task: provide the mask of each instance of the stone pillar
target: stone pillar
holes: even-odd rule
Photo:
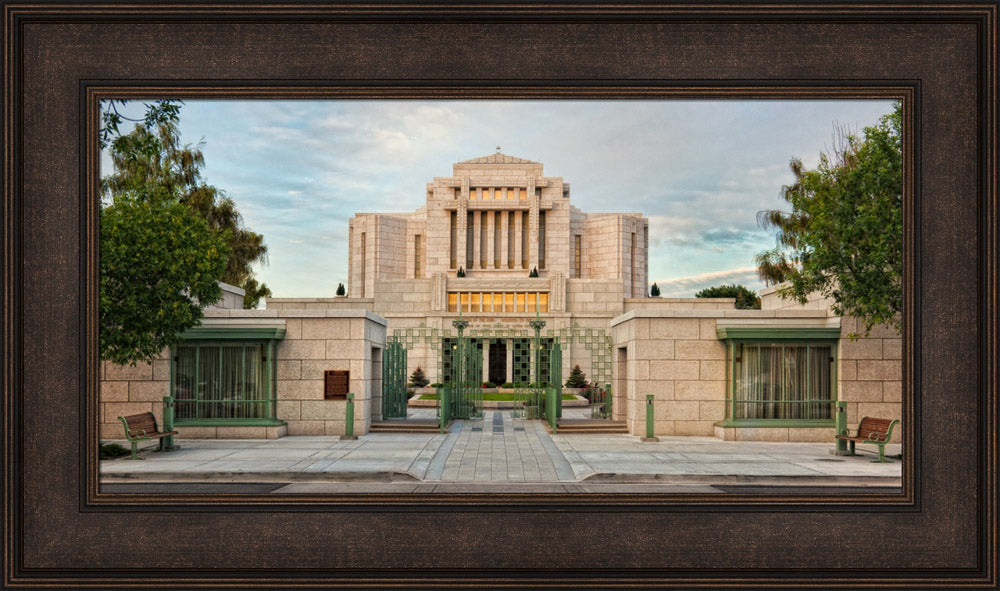
[[[467,247],[466,243],[467,231],[467,193],[465,193],[459,203],[457,213],[456,246],[456,264],[458,268],[466,267],[466,259]]]
[[[506,382],[513,382],[513,339],[507,339],[506,360]]]
[[[482,351],[483,353],[483,361],[481,365],[482,371],[482,377],[481,382],[485,383],[489,381],[489,361],[490,339],[484,339]]]
[[[529,224],[529,241],[528,239],[529,255],[528,268],[530,269],[538,267],[538,240],[537,242],[539,223],[539,211],[540,199],[535,196],[533,191],[528,197],[530,201]]]

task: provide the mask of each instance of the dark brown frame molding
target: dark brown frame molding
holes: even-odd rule
[[[3,585],[14,588],[423,586],[764,588],[845,585],[861,588],[996,588],[997,299],[996,2],[920,4],[802,3],[599,4],[351,3],[180,3],[4,3],[3,342]],[[97,104],[104,98],[248,98],[899,98],[904,101],[905,155],[904,494],[830,495],[345,495],[303,496],[110,494],[98,492],[96,446]]]

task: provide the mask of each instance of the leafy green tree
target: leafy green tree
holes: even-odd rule
[[[130,101],[122,99],[114,99],[102,102],[101,106],[99,136],[99,145],[102,150],[110,144],[113,139],[120,136],[120,126],[124,121],[137,123],[148,129],[163,123],[168,123],[177,120],[179,111],[182,101],[164,100],[143,103],[144,113],[142,118],[129,117],[122,112]]]
[[[565,383],[565,387],[570,388],[583,388],[588,386],[585,373],[581,369],[579,364],[576,364],[572,370]]]
[[[111,142],[110,154],[116,172],[102,179],[102,191],[105,198],[146,188],[158,195],[176,196],[179,200],[205,219],[211,227],[228,237],[229,255],[224,271],[217,279],[245,289],[244,308],[255,308],[260,299],[272,295],[266,284],[258,284],[252,268],[253,263],[266,262],[267,249],[262,236],[243,227],[241,217],[232,200],[221,190],[203,182],[201,175],[204,159],[200,146],[181,145],[175,117],[158,122],[154,128],[138,125],[132,133],[119,136]]]
[[[651,287],[650,292],[650,296],[653,297],[660,297],[660,293],[661,293],[660,289],[657,284],[657,283],[654,282]]]
[[[427,386],[429,382],[420,366],[418,366],[412,373],[409,380],[408,387],[421,388]]]
[[[346,290],[343,283],[338,283],[338,286],[336,290],[336,295],[339,296],[345,296],[346,294]]]
[[[736,298],[735,307],[738,309],[760,309],[761,305],[761,301],[759,297],[756,293],[742,285],[731,284],[712,287],[704,289],[694,295],[698,298]]]
[[[180,333],[200,323],[202,306],[219,301],[222,293],[216,279],[223,272],[229,253],[225,233],[213,230],[204,219],[176,199],[139,192],[118,196],[100,212],[99,340],[101,358],[120,364],[132,364],[152,358],[165,348],[177,342]]]
[[[758,221],[763,227],[777,230],[777,247],[757,254],[758,274],[769,284],[788,282],[778,293],[805,304],[810,293],[819,292],[833,300],[832,308],[836,314],[853,316],[864,322],[866,335],[873,326],[884,323],[899,328],[902,305],[902,105],[897,102],[892,113],[883,116],[875,126],[865,128],[863,140],[847,134],[831,156],[822,153],[816,170],[806,170],[797,158],[790,163],[796,182],[782,188],[782,196],[791,206],[791,212],[772,210],[759,212]]]

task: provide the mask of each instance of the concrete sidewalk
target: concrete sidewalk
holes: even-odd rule
[[[707,437],[661,437],[659,442],[645,443],[633,435],[549,435],[541,422],[513,418],[509,412],[485,411],[482,421],[456,421],[448,434],[373,433],[348,442],[333,436],[289,436],[273,440],[175,440],[181,448],[171,452],[143,451],[144,462],[121,459],[101,461],[101,484],[171,482],[262,482],[297,483],[289,492],[310,492],[316,488],[304,483],[343,483],[360,491],[365,483],[408,485],[421,489],[434,484],[445,490],[460,485],[471,490],[487,486],[493,490],[524,485],[551,485],[560,491],[571,485],[628,485],[653,484],[686,487],[760,485],[896,487],[901,485],[901,462],[871,463],[872,453],[851,457],[833,456],[834,443],[729,442]],[[889,445],[887,455],[900,454],[900,445]]]

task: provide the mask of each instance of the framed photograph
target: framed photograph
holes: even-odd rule
[[[87,588],[143,586],[349,587],[369,585],[525,587],[711,587],[801,585],[986,587],[995,582],[996,356],[996,5],[971,4],[918,7],[907,5],[509,5],[211,5],[191,2],[178,5],[5,4],[4,343],[5,586]],[[142,489],[128,494],[100,487],[98,446],[139,395],[163,426],[162,407],[188,429],[234,438],[258,428],[262,438],[289,432],[350,438],[375,426],[374,408],[393,418],[382,366],[392,364],[393,319],[356,311],[324,315],[358,345],[363,364],[333,364],[340,350],[311,359],[303,330],[305,303],[275,300],[266,313],[219,312],[149,371],[166,379],[111,378],[98,353],[101,105],[118,98],[137,104],[156,100],[511,101],[645,102],[877,100],[901,105],[903,213],[902,314],[897,357],[878,357],[902,369],[901,381],[864,404],[897,405],[902,421],[901,489],[860,494],[755,492],[738,486],[725,494],[634,492],[479,490],[276,494],[260,491]],[[558,427],[552,393],[502,392],[501,378],[517,381],[516,346],[535,354],[573,335],[572,327],[531,345],[529,309],[573,313],[553,278],[562,266],[573,276],[572,240],[517,243],[497,228],[561,231],[558,199],[570,199],[569,182],[522,186],[511,169],[539,164],[507,155],[499,147],[455,163],[454,178],[443,176],[452,161],[426,173],[428,213],[438,198],[458,201],[449,255],[447,233],[406,232],[400,265],[441,292],[429,298],[444,329],[420,359],[443,358],[426,376],[443,384],[432,395],[459,420],[484,411],[484,395],[537,397],[537,413]],[[741,322],[714,323],[721,379],[733,393],[712,420],[649,419],[652,435],[699,434],[738,438],[762,427],[801,437],[803,427],[832,428],[836,408],[814,399],[789,400],[785,383],[765,383],[765,374],[737,377],[737,359],[770,359],[758,333]],[[648,282],[631,266],[628,313],[609,323],[610,368],[645,346],[629,322],[668,322],[642,306]],[[368,218],[352,216],[346,300],[372,298],[367,255]],[[802,312],[781,342],[803,348],[798,367],[812,368],[814,352],[827,364],[826,334]],[[237,355],[227,393],[211,394],[201,357]],[[643,406],[631,398],[610,406],[632,435],[644,434]],[[644,392],[639,370],[609,371],[609,391]],[[493,320],[517,316],[526,334],[487,334]],[[448,386],[465,373],[484,378],[474,394]],[[101,384],[113,380],[126,398],[101,400]],[[481,180],[493,165],[507,167],[509,180]],[[485,347],[461,340],[466,327]],[[521,201],[546,204],[540,217]],[[410,377],[414,369],[403,360],[397,373]],[[632,240],[646,231],[639,213]],[[597,354],[589,371],[605,371]]]

